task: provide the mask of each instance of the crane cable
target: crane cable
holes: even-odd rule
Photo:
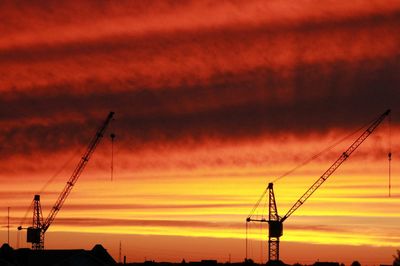
[[[75,152],[71,154],[71,155],[67,160],[58,170],[42,187],[37,194],[42,194],[46,189],[70,164],[73,159],[82,151],[82,147],[78,147]]]
[[[111,123],[110,127],[111,131],[110,135],[111,143],[111,156],[110,173],[110,178],[112,182],[114,178],[114,143],[116,135],[114,132],[114,130],[115,118],[114,118],[112,119],[113,123]]]
[[[67,160],[58,170],[42,187],[36,194],[42,194],[45,189],[63,172],[70,163],[75,156],[82,150],[82,148],[78,148],[75,152],[71,154],[71,155]],[[28,207],[25,213],[20,222],[20,226],[22,226],[24,224],[31,209],[33,209],[33,200],[31,204],[29,207]]]
[[[392,157],[391,148],[392,144],[391,143],[391,114],[389,114],[388,119],[388,130],[389,138],[388,143],[389,141],[388,159],[388,180],[389,178],[388,189],[389,190],[388,193],[389,197],[391,197],[391,161]]]
[[[359,128],[355,131],[347,135],[340,139],[321,151],[306,160],[290,170],[286,172],[272,181],[271,183],[274,183],[291,174],[300,168],[306,165],[312,161],[319,157],[323,154],[337,146],[346,140],[359,132],[368,126],[374,121],[377,119],[375,118],[370,121]],[[268,188],[266,188],[252,209],[249,215],[248,214],[248,218],[252,216],[258,207],[266,193],[267,193]],[[389,151],[389,172],[390,170],[391,153]],[[390,115],[389,117],[389,122],[390,120]]]
[[[306,160],[290,170],[286,172],[272,181],[272,183],[274,183],[285,177],[289,175],[300,168],[306,165],[328,151],[332,150],[335,147],[362,130],[370,124],[370,123],[375,120],[370,120],[372,121],[368,123],[359,128],[355,131],[345,136],[332,144],[316,154],[312,156]]]
[[[112,133],[110,134],[111,142],[111,170],[110,168],[111,172],[111,181],[113,181],[114,173],[114,140],[116,136],[114,133]]]
[[[258,200],[252,209],[249,215],[248,216],[249,219],[254,213],[258,207],[260,203],[264,197],[268,190],[268,188],[266,188],[259,199]]]
[[[248,226],[249,220],[246,220],[246,261],[248,258],[248,251],[249,247],[248,231],[249,230]],[[247,217],[251,217],[259,204],[261,203],[261,201],[268,190],[268,187],[264,192],[262,196],[259,198],[258,203],[253,209],[251,214]],[[261,217],[263,219],[265,219],[263,215],[265,212],[266,207],[267,209],[267,200],[265,200],[264,205],[263,212],[262,210]],[[262,263],[262,259],[263,255],[262,250],[263,250],[262,246],[262,242],[260,242],[261,247],[260,252],[261,252],[260,255],[261,265]],[[262,235],[262,223],[260,223],[260,235]],[[252,247],[250,247],[250,250],[252,250]],[[256,215],[259,216],[259,214]]]

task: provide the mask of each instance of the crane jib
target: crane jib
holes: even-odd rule
[[[279,262],[279,248],[280,238],[283,234],[283,222],[295,212],[299,207],[303,205],[308,198],[328,179],[343,162],[347,160],[350,156],[368,137],[390,113],[390,108],[388,110],[368,124],[368,128],[353,142],[347,150],[343,152],[335,162],[317,179],[306,192],[302,195],[282,218],[279,217],[273,188],[273,183],[269,183],[267,188],[263,193],[261,198],[259,199],[246,220],[246,259],[247,257],[247,239],[248,241],[247,232],[247,222],[266,222],[269,224],[268,245],[268,262]],[[261,219],[254,219],[251,217],[264,196],[269,192],[269,218],[267,221],[264,217]],[[389,197],[390,195],[390,167],[391,153],[390,150],[388,154],[389,162]]]
[[[100,141],[106,128],[113,117],[115,112],[110,112],[105,121],[96,133],[94,138],[91,141],[81,160],[78,164],[73,173],[56,202],[44,224],[43,227],[47,230],[55,218],[56,215],[61,208],[67,197],[69,195],[72,188],[78,179],[83,170],[90,158],[90,157],[97,145]]]
[[[288,218],[292,214],[323,184],[337,169],[365,140],[369,135],[373,133],[373,132],[391,111],[389,108],[387,111],[386,111],[370,124],[370,126],[362,133],[360,137],[358,137],[348,149],[344,152],[341,155],[323,175],[303,194],[300,198],[289,210],[286,214],[281,220],[282,222]]]

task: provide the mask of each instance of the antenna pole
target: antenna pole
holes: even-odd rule
[[[120,240],[119,247],[119,263],[121,263],[121,259],[122,247],[121,241]]]
[[[246,221],[246,245],[245,258],[245,262],[247,262],[248,256],[248,221]]]

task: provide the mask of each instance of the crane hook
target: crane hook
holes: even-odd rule
[[[114,133],[112,133],[110,134],[111,142],[111,181],[113,181],[114,168],[113,163],[114,165],[114,140],[116,136]]]

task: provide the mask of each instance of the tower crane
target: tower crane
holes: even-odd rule
[[[48,229],[54,220],[56,216],[62,207],[66,199],[70,193],[73,187],[80,176],[100,141],[104,134],[108,125],[114,116],[114,112],[110,112],[106,119],[97,131],[95,135],[90,142],[86,150],[65,186],[51,210],[47,218],[43,221],[42,211],[40,201],[40,195],[35,195],[33,201],[33,226],[26,228],[18,227],[18,230],[27,229],[27,242],[32,243],[32,249],[39,250],[44,249],[44,241],[45,233]]]
[[[264,218],[258,219],[252,218],[252,212],[246,219],[246,223],[251,222],[255,222],[268,223],[269,228],[268,239],[268,265],[280,265],[279,256],[279,248],[280,238],[283,234],[283,222],[289,218],[299,207],[303,205],[308,198],[338,169],[343,162],[347,160],[352,153],[366,140],[379,125],[389,114],[391,110],[388,109],[369,125],[367,129],[353,142],[347,150],[343,152],[335,162],[329,167],[293,205],[283,217],[279,216],[273,188],[273,183],[269,183],[265,193],[268,193],[269,212],[268,216],[268,220]],[[261,200],[260,200],[253,209],[254,212]]]

